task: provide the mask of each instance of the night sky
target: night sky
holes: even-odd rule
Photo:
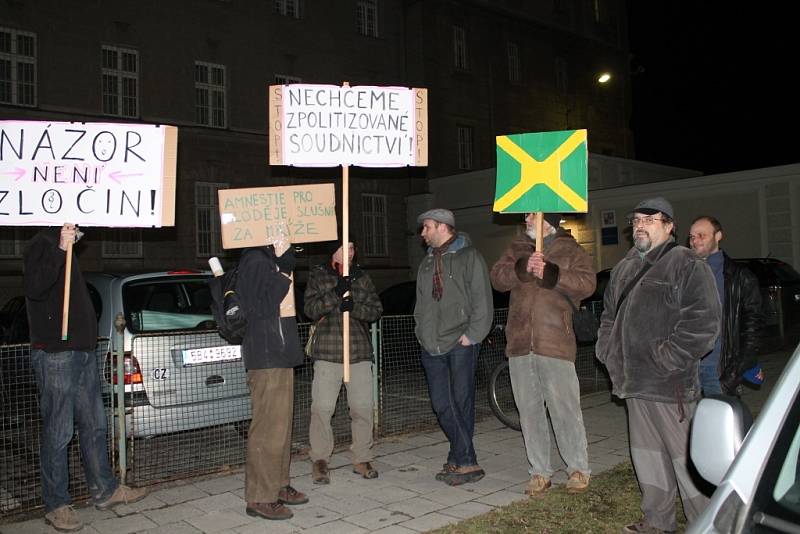
[[[800,48],[800,26],[796,22],[797,10],[786,10],[783,3],[762,2],[746,4],[722,2],[629,0],[629,19],[633,73],[641,66],[641,72],[633,75],[633,115],[631,124],[636,145],[636,159],[700,170],[710,174],[800,162],[795,130],[800,116],[797,52]]]

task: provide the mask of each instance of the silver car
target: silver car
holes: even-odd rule
[[[207,282],[211,272],[173,271],[121,276],[86,272],[85,277],[98,314],[99,336],[111,339],[103,367],[105,394],[111,394],[118,381],[115,364],[119,350],[123,351],[126,418],[126,435],[136,437],[147,437],[217,425],[244,422],[251,418],[248,389],[239,346],[231,346],[217,334],[210,309],[211,297]],[[124,322],[121,337],[115,334],[115,323],[120,317]]]
[[[800,533],[800,346],[798,346],[775,386],[754,425],[749,429],[749,412],[737,399],[709,398],[701,400],[692,422],[690,450],[692,460],[702,476],[717,487],[706,510],[687,528],[686,533],[758,533],[765,532]]]

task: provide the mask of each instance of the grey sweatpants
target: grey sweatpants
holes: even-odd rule
[[[520,419],[531,475],[540,475],[548,479],[552,476],[550,430],[547,419],[548,410],[559,451],[567,466],[568,475],[577,470],[589,476],[587,442],[580,403],[579,385],[574,363],[531,353],[525,356],[516,356],[509,358],[509,367],[514,398],[520,414]]]
[[[700,515],[709,502],[708,498],[700,492],[694,483],[687,468],[690,423],[696,407],[696,402],[683,403],[684,419],[680,421],[679,405],[674,403],[665,403],[629,398],[627,402],[630,439],[631,457],[642,494],[641,508],[646,522],[651,526],[668,531],[677,530],[675,500],[679,490],[687,520],[691,521]]]

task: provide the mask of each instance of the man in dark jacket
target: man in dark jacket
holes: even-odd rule
[[[704,395],[723,394],[731,396],[738,396],[744,372],[755,366],[764,321],[761,296],[758,280],[747,268],[731,260],[719,246],[723,234],[720,222],[712,216],[702,215],[693,221],[689,235],[690,246],[700,257],[706,260],[714,275],[723,313],[720,333],[711,352],[701,360],[699,370],[701,388]]]
[[[440,424],[450,443],[447,461],[435,478],[449,485],[459,485],[480,480],[485,474],[478,464],[473,443],[475,410],[475,374],[480,344],[489,332],[493,316],[492,294],[487,267],[481,255],[471,244],[467,234],[456,232],[454,216],[450,210],[436,208],[418,215],[417,223],[422,226],[421,235],[428,246],[427,254],[421,261],[417,276],[415,315],[415,334],[422,348],[421,361],[426,374],[431,402]]]
[[[293,416],[293,391],[294,367],[303,363],[303,355],[298,338],[295,316],[281,317],[281,304],[288,292],[291,284],[290,276],[295,264],[294,250],[282,241],[273,245],[245,249],[240,260],[236,290],[248,319],[242,345],[242,353],[251,395],[252,417],[247,440],[245,486],[246,514],[273,520],[290,519],[294,514],[284,506],[308,503],[308,497],[290,486],[291,435]]]
[[[526,215],[526,233],[517,237],[491,269],[491,282],[498,291],[512,291],[506,329],[506,354],[508,358],[513,392],[518,411],[530,467],[531,478],[526,492],[530,495],[540,494],[550,487],[552,474],[550,432],[547,415],[549,411],[559,450],[566,464],[569,477],[565,488],[571,493],[583,492],[588,486],[590,474],[585,429],[582,418],[579,385],[575,369],[576,342],[572,327],[573,308],[568,299],[576,306],[595,290],[596,280],[591,258],[569,233],[559,228],[560,214],[545,214],[543,224],[543,251],[535,251],[535,214]]]
[[[709,501],[695,486],[687,468],[688,439],[691,420],[699,397],[698,362],[712,348],[719,331],[721,312],[713,275],[707,264],[688,248],[676,245],[671,235],[674,229],[672,205],[662,197],[640,201],[628,218],[633,230],[634,246],[614,268],[604,295],[604,307],[595,351],[598,359],[606,365],[613,385],[613,394],[627,401],[631,455],[642,495],[642,519],[623,527],[623,533],[656,533],[676,530],[675,499],[679,490],[687,520],[696,519]]]
[[[61,338],[67,244],[76,242],[80,234],[74,224],[65,224],[60,228],[45,229],[36,234],[26,248],[24,255],[24,286],[30,334],[31,362],[39,393],[39,406],[42,417],[40,445],[42,490],[46,522],[60,531],[74,531],[82,528],[82,523],[72,506],[69,493],[68,448],[77,422],[82,457],[87,483],[96,507],[105,510],[121,503],[131,503],[141,500],[146,494],[146,490],[120,485],[112,473],[108,459],[107,416],[102,402],[95,348],[97,341],[97,317],[77,260],[73,257],[71,263],[68,330],[66,339]]]
[[[305,314],[316,324],[309,355],[315,360],[309,435],[311,449],[309,455],[313,465],[312,480],[318,484],[329,484],[328,462],[335,446],[331,422],[343,380],[343,319],[345,311],[349,312],[350,340],[350,378],[346,386],[351,425],[352,443],[350,447],[354,472],[367,479],[378,478],[378,473],[371,463],[373,459],[373,393],[372,346],[369,325],[381,317],[382,305],[370,277],[354,263],[355,247],[352,241],[349,245],[349,276],[342,276],[343,257],[341,245],[337,247],[329,260],[310,271],[304,299]]]

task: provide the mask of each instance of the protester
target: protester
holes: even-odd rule
[[[74,243],[83,235],[74,224],[65,224],[60,228],[44,229],[33,236],[24,253],[24,287],[30,334],[31,362],[39,394],[39,407],[42,418],[40,445],[42,491],[46,522],[57,530],[66,532],[80,530],[84,525],[72,506],[68,487],[69,481],[68,449],[77,422],[81,453],[87,484],[96,508],[106,510],[123,503],[134,503],[145,497],[147,490],[120,485],[111,471],[108,454],[107,415],[102,402],[100,380],[95,349],[97,342],[97,317],[77,259],[73,255],[71,262],[68,326],[66,339],[62,339],[62,314],[66,273],[66,252],[70,243]]]
[[[536,230],[534,213],[525,216],[526,232],[515,238],[491,270],[491,282],[498,291],[511,291],[510,305],[505,333],[507,341],[506,348],[514,398],[520,414],[520,421],[529,463],[531,478],[526,491],[529,495],[541,494],[550,487],[552,473],[549,413],[560,454],[566,463],[569,476],[566,487],[569,492],[576,493],[587,489],[591,471],[589,467],[586,436],[580,404],[580,390],[575,368],[576,342],[572,326],[573,305],[577,306],[595,290],[596,280],[591,258],[569,233],[559,227],[560,214],[545,214],[543,224],[543,251],[535,251]]]
[[[475,375],[480,343],[488,334],[493,318],[492,294],[486,264],[465,233],[456,232],[454,216],[450,210],[438,208],[421,213],[416,221],[422,226],[421,235],[429,248],[418,269],[415,312],[415,334],[422,348],[421,360],[426,374],[431,402],[440,424],[450,443],[447,461],[435,478],[453,486],[480,480],[486,473],[478,465],[473,443],[475,411]]]
[[[246,513],[251,516],[274,520],[290,519],[294,514],[284,505],[298,505],[308,502],[308,497],[290,486],[291,433],[293,418],[293,401],[294,367],[303,363],[303,354],[298,338],[295,316],[281,317],[281,302],[288,293],[291,281],[289,277],[295,266],[294,250],[282,241],[272,245],[245,249],[240,260],[236,291],[247,317],[247,324],[242,345],[242,354],[251,395],[252,415],[247,442],[245,474],[245,487]]]
[[[700,383],[704,395],[720,395],[739,396],[744,373],[757,365],[757,355],[764,322],[760,289],[757,278],[749,269],[735,262],[719,247],[723,235],[721,223],[713,216],[703,215],[693,220],[689,235],[690,246],[700,257],[706,260],[714,275],[722,309],[721,330],[710,353],[701,360],[699,369]]]
[[[356,250],[351,241],[348,248],[349,276],[343,276],[343,249],[339,245],[328,260],[310,271],[304,298],[304,312],[315,324],[309,355],[314,359],[314,369],[309,436],[311,449],[309,455],[313,465],[312,478],[316,484],[327,484],[330,480],[328,464],[334,447],[334,437],[331,422],[343,380],[343,312],[349,312],[349,345],[350,379],[346,384],[352,436],[351,453],[354,472],[366,479],[378,478],[378,471],[372,466],[373,454],[373,386],[374,378],[372,364],[373,349],[369,324],[381,318],[382,305],[370,277],[353,262]]]
[[[657,197],[641,201],[629,215],[635,245],[613,269],[604,296],[604,307],[596,347],[597,358],[606,365],[613,385],[613,394],[627,401],[631,456],[642,495],[641,507],[643,518],[622,528],[624,533],[649,533],[670,532],[676,529],[675,499],[678,490],[689,522],[699,515],[709,501],[695,485],[687,468],[688,439],[691,420],[700,394],[698,367],[700,359],[712,349],[720,330],[721,310],[713,274],[707,264],[688,248],[676,245],[672,236],[675,227],[673,207],[665,198]]]

